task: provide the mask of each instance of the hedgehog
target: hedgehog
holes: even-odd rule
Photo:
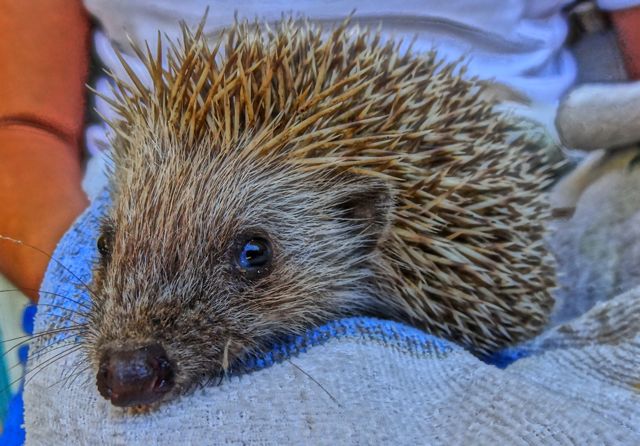
[[[478,80],[466,74],[464,63],[446,63],[433,51],[417,55],[377,32],[345,22],[328,30],[303,20],[283,17],[275,26],[237,20],[213,46],[203,34],[203,24],[193,31],[183,24],[181,39],[170,41],[167,53],[160,38],[157,49],[132,47],[146,68],[146,82],[121,58],[129,79],[113,79],[113,99],[106,98],[119,117],[111,120],[113,169],[110,173],[111,204],[102,222],[97,241],[99,254],[90,284],[92,303],[82,344],[96,371],[98,392],[115,406],[130,407],[152,405],[182,394],[207,378],[223,376],[277,340],[340,317],[369,315],[403,322],[458,343],[481,356],[539,334],[553,305],[554,263],[544,244],[545,222],[549,211],[544,192],[552,174],[537,144],[520,131],[516,120],[483,99]]]

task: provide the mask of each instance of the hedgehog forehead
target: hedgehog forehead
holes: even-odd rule
[[[216,159],[170,160],[164,163],[149,164],[136,170],[126,182],[119,181],[112,216],[114,231],[122,233],[122,237],[136,238],[149,237],[153,232],[167,236],[155,238],[155,245],[166,240],[174,244],[177,238],[210,238],[220,245],[240,235],[244,231],[260,229],[266,232],[277,232],[278,227],[304,224],[310,215],[317,213],[332,196],[321,193],[327,181],[318,181],[317,176],[297,169],[273,163],[268,160],[239,160],[232,156]]]

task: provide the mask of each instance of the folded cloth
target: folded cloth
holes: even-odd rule
[[[251,372],[230,377],[218,385],[206,386],[148,413],[131,415],[111,405],[98,394],[93,371],[83,363],[81,353],[52,342],[73,342],[73,336],[63,331],[79,320],[83,302],[90,298],[80,282],[89,282],[99,219],[108,203],[108,195],[100,195],[59,244],[45,278],[35,332],[63,329],[56,336],[37,338],[31,349],[30,370],[24,393],[26,437],[28,445],[77,444],[141,445],[166,444],[430,444],[603,444],[640,445],[640,288],[598,305],[579,318],[554,328],[512,355],[526,356],[504,369],[482,362],[458,346],[399,323],[359,317],[332,322],[290,339],[250,363]]]

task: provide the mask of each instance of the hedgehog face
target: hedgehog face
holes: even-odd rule
[[[91,315],[91,334],[87,339],[88,352],[98,370],[98,391],[117,406],[143,405],[167,398],[239,365],[245,356],[265,348],[280,335],[300,332],[335,317],[368,311],[375,288],[370,267],[378,254],[377,245],[386,232],[391,209],[391,195],[384,185],[374,180],[336,173],[305,173],[275,165],[225,160],[209,165],[195,161],[168,160],[166,164],[140,171],[116,191],[112,210],[104,222],[97,244],[100,254],[93,281],[94,305]]]

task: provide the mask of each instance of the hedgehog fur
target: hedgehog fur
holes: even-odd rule
[[[96,267],[92,286],[94,301],[86,343],[96,364],[105,350],[154,341],[163,345],[176,369],[177,388],[183,389],[204,375],[217,373],[282,334],[295,333],[340,316],[371,314],[399,320],[460,343],[477,353],[488,353],[536,335],[544,326],[553,303],[554,265],[543,240],[548,208],[544,192],[551,174],[540,149],[518,130],[516,122],[482,99],[478,82],[465,76],[464,65],[442,63],[435,51],[417,56],[391,41],[383,43],[379,34],[344,23],[328,31],[300,20],[284,19],[273,27],[240,21],[225,32],[218,46],[209,46],[201,27],[192,32],[184,25],[182,38],[163,56],[163,49],[133,48],[148,70],[147,84],[123,61],[130,79],[115,79],[115,100],[109,100],[120,117],[114,121],[112,205],[102,227],[103,254]],[[266,275],[248,280],[229,261],[240,233],[265,233],[273,245],[273,261]]]

